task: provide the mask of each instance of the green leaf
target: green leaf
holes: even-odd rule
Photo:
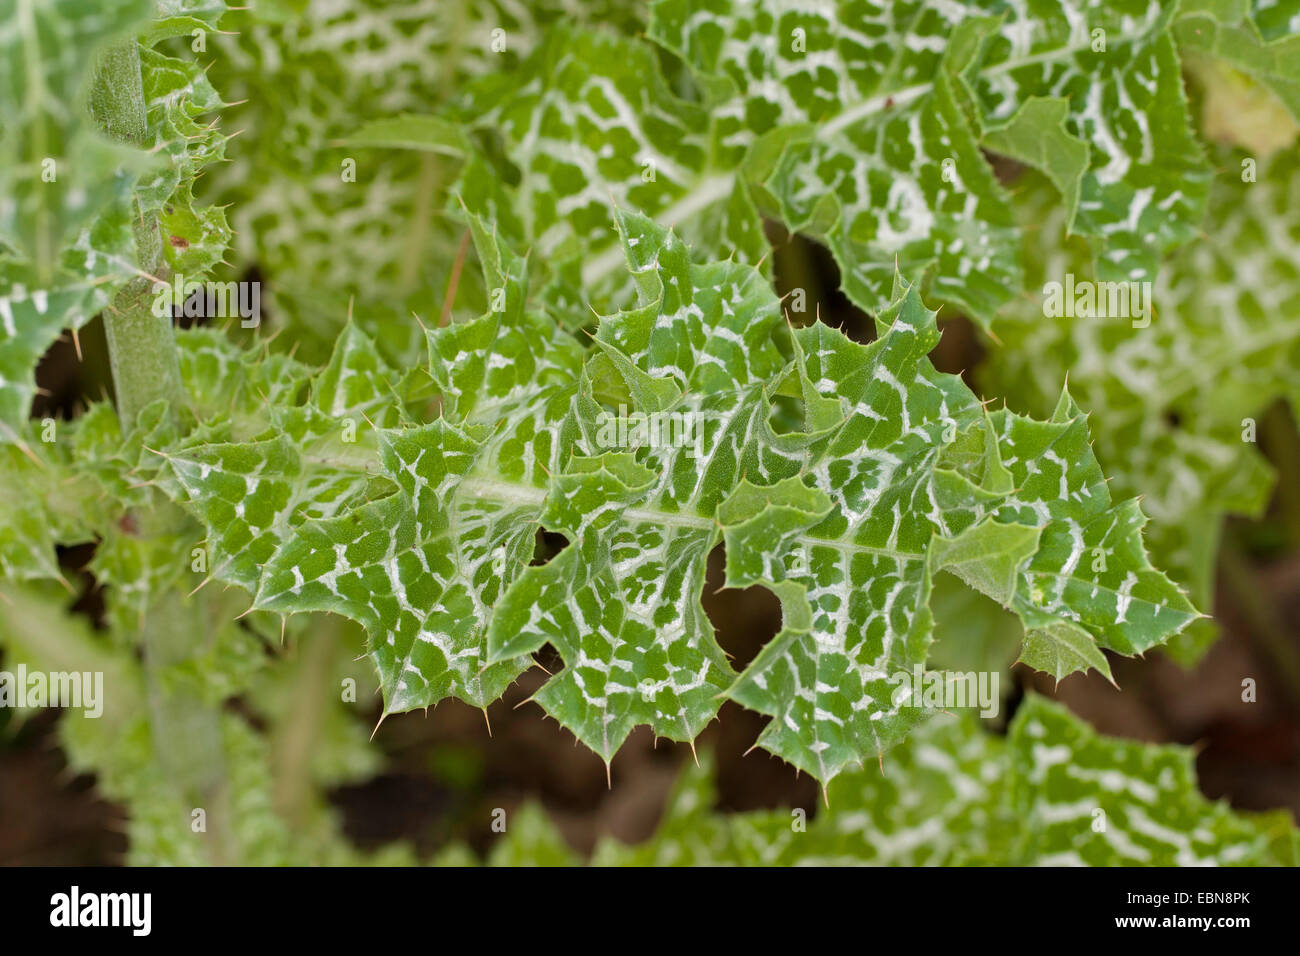
[[[205,169],[224,160],[225,137],[215,121],[200,121],[204,116],[222,109],[225,105],[200,64],[194,60],[168,56],[154,49],[141,47],[140,58],[148,128],[147,135],[155,153],[168,159],[165,166],[155,177],[141,181],[137,194],[144,212],[155,212],[179,196],[189,199],[194,178]]]
[[[802,810],[725,814],[712,809],[711,765],[688,769],[671,799],[659,831],[648,841],[632,848],[607,839],[599,845],[592,861],[599,865],[770,865],[1106,866],[1297,865],[1300,835],[1288,812],[1239,813],[1198,793],[1191,750],[1102,737],[1060,705],[1030,694],[1015,714],[1007,739],[987,733],[975,719],[936,717],[890,755],[882,770],[873,766],[840,778],[828,789],[828,806],[807,823]]]
[[[192,198],[192,181],[179,185],[159,212],[159,225],[163,232],[164,242],[163,248],[165,259],[172,272],[191,280],[210,273],[222,259],[231,238],[224,211],[216,206],[196,206]]]
[[[62,273],[52,288],[42,287],[40,275],[28,264],[0,258],[0,437],[5,445],[20,438],[36,392],[35,368],[40,358],[67,327],[79,328],[109,301],[108,288],[91,277],[78,281],[73,273]]]
[[[452,156],[463,156],[469,147],[459,127],[439,117],[406,114],[399,116],[369,121],[338,141],[338,145],[382,148],[405,149],[429,152]]]
[[[1106,658],[1089,633],[1069,622],[1052,622],[1027,632],[1018,661],[1046,673],[1059,680],[1074,672],[1095,669],[1113,683],[1113,678]]]
[[[66,327],[79,328],[109,301],[115,283],[135,272],[129,201],[131,184],[150,164],[143,155],[109,141],[95,128],[88,109],[88,95],[101,47],[122,37],[148,10],[142,0],[108,0],[100,4],[74,0],[7,0],[0,4],[0,18],[8,27],[0,37],[0,435],[6,443],[16,439],[35,392],[34,369],[39,358]]]
[[[531,544],[529,519],[517,509],[485,514],[458,513],[453,527],[454,494],[472,464],[477,445],[470,437],[441,421],[405,433],[381,435],[381,452],[385,473],[397,486],[396,492],[337,517],[309,520],[283,544],[263,569],[255,606],[280,611],[329,610],[360,620],[371,635],[371,654],[377,665],[388,712],[425,706],[452,695],[482,707],[494,700],[523,669],[523,661],[511,660],[486,667],[481,623],[499,593],[500,581],[492,576],[493,551],[508,546],[515,564],[524,541]]]
[[[775,13],[750,0],[716,0],[703,4],[659,0],[652,9],[649,37],[690,66],[699,95],[681,100],[663,80],[648,47],[609,36],[558,27],[515,77],[506,72],[481,82],[462,111],[471,125],[502,136],[505,156],[497,175],[515,185],[492,183],[480,164],[467,167],[461,187],[470,208],[506,219],[506,207],[517,211],[516,238],[540,246],[566,299],[582,294],[597,305],[623,301],[608,279],[615,269],[612,205],[632,206],[677,229],[709,259],[734,252],[741,261],[762,261],[755,206],[778,213],[790,228],[825,239],[839,262],[845,292],[860,307],[874,313],[887,304],[895,267],[926,280],[926,292],[986,323],[1021,283],[1014,220],[979,146],[986,145],[1043,165],[1065,191],[1074,229],[1091,239],[1105,275],[1148,279],[1161,252],[1192,238],[1202,212],[1209,173],[1190,128],[1167,7],[1136,1],[1094,12],[1047,4],[1022,10],[975,2],[922,11],[898,2],[791,7]]]
[[[1006,607],[1012,602],[1023,566],[1039,549],[1040,528],[986,520],[970,527],[951,538],[938,539],[931,549],[933,567],[952,572],[972,587]]]
[[[1071,392],[1090,413],[1096,450],[1118,496],[1142,494],[1143,509],[1152,519],[1147,533],[1155,560],[1203,606],[1211,604],[1213,564],[1225,514],[1259,515],[1274,479],[1254,440],[1258,418],[1278,397],[1300,403],[1294,370],[1300,362],[1300,246],[1295,239],[1300,180],[1282,159],[1258,165],[1256,182],[1246,182],[1255,160],[1224,151],[1210,212],[1213,232],[1175,257],[1150,292],[1150,320],[1099,314],[1045,314],[1046,283],[1092,282],[1084,249],[1061,240],[1062,220],[1042,186],[1026,189],[1027,208],[1043,225],[1029,249],[1035,260],[1034,275],[1044,293],[1007,310],[995,329],[1006,345],[993,353],[984,380],[1016,406],[1039,413],[1050,409],[1068,371]],[[1215,631],[1203,621],[1169,647],[1179,661],[1195,663]]]
[[[152,47],[162,40],[180,36],[193,36],[195,29],[205,33],[218,30],[218,25],[229,10],[226,0],[154,0],[154,20],[141,35],[140,42],[147,47]]]
[[[628,0],[548,0],[537,4],[484,0],[432,12],[428,0],[356,0],[346,5],[312,6],[309,13],[295,3],[259,4],[230,16],[229,24],[240,36],[222,42],[209,75],[227,100],[241,104],[223,111],[223,127],[243,131],[226,164],[211,171],[210,197],[230,208],[236,268],[256,265],[274,296],[273,316],[304,342],[299,356],[313,360],[328,352],[351,302],[356,321],[391,360],[412,365],[424,351],[425,339],[411,311],[433,324],[449,297],[456,316],[480,315],[488,302],[475,268],[454,266],[465,225],[441,211],[461,164],[455,155],[339,145],[368,120],[393,128],[388,118],[427,113],[458,96],[474,76],[510,69],[535,46],[545,24],[560,19],[634,29],[644,15]],[[493,47],[495,29],[503,30],[504,51]],[[343,178],[346,160],[355,162],[355,177]],[[438,122],[419,120],[423,133]]]
[[[1280,399],[1298,409],[1295,187],[1283,149],[1297,133],[1296,0],[1073,3],[691,0],[452,4],[431,18],[427,0],[269,1],[234,13],[220,0],[0,0],[0,573],[4,658],[112,675],[112,719],[59,721],[68,764],[129,810],[132,860],[153,863],[369,862],[344,844],[321,790],[375,772],[359,704],[344,705],[326,685],[372,667],[385,715],[456,698],[486,708],[547,648],[561,658],[530,699],[608,763],[634,729],[693,742],[729,699],[769,717],[759,743],[825,783],[830,810],[717,815],[706,774],[689,776],[659,838],[634,852],[604,845],[599,862],[1156,863],[1297,862],[1297,831],[1283,816],[1245,817],[1198,796],[1186,751],[1102,739],[1056,706],[1028,698],[1004,739],[934,712],[972,703],[931,697],[976,680],[982,709],[1010,702],[985,685],[1017,659],[1058,679],[1163,645],[1187,661],[1210,632],[1178,585],[1206,600],[1222,516],[1261,510],[1272,471],[1253,449],[1255,416]],[[59,336],[105,311],[110,343],[121,346],[119,310],[147,307],[151,283],[223,276],[264,281],[272,333],[176,330],[171,397],[150,403],[115,353],[115,386],[129,422],[102,399],[72,419],[30,420],[37,364]],[[779,222],[829,246],[849,297],[875,321],[858,340],[803,316],[789,322],[770,282],[805,283],[798,255],[770,256]],[[781,605],[780,631],[739,674],[719,645],[702,600],[708,566],[724,555],[727,587],[768,589]],[[929,302],[1003,333],[992,374],[1016,410],[997,410],[930,363],[941,336]],[[1138,321],[1048,311],[1019,297],[1026,272],[1038,285],[1070,276],[1157,283]],[[536,807],[514,814],[492,863],[575,859]],[[1202,223],[1211,172],[1189,122],[1182,73],[1206,135],[1251,151],[1217,153],[1212,218]],[[322,612],[348,617],[370,652],[357,659]],[[93,580],[96,629],[64,609]],[[195,806],[214,811],[208,835],[189,829]],[[102,372],[94,334],[85,360],[91,386]],[[70,544],[93,555],[64,581]],[[48,407],[78,399],[59,384]]]
[[[555,26],[517,74],[503,73],[484,78],[472,91],[464,111],[473,127],[503,136],[508,162],[517,170],[518,184],[502,198],[497,174],[474,163],[466,167],[456,189],[470,209],[518,225],[511,238],[519,245],[532,245],[556,276],[547,298],[558,308],[585,309],[584,303],[627,302],[629,291],[614,217],[616,208],[634,208],[675,229],[709,259],[734,250],[737,260],[756,264],[765,258],[768,247],[746,185],[735,176],[736,151],[718,143],[708,110],[676,97],[661,73],[652,46],[611,34],[564,26]],[[504,205],[513,211],[509,221],[499,211]]]
[[[116,169],[128,153],[99,136],[84,108],[96,55],[105,44],[119,38],[148,13],[148,4],[141,0],[5,0],[0,5],[0,21],[8,26],[0,36],[0,196],[0,244],[10,244],[12,254],[29,259],[45,284],[55,271],[63,247],[106,205],[123,197],[124,184]]]
[[[340,338],[331,362],[312,385],[310,402],[304,407],[289,405],[278,407],[279,421],[269,417],[247,428],[256,440],[228,442],[200,441],[167,455],[167,460],[196,514],[207,526],[211,574],[218,579],[256,591],[265,563],[304,521],[330,518],[364,498],[379,464],[379,441],[366,418],[384,423],[394,411],[385,369],[367,337],[349,326]],[[256,384],[231,400],[261,401]]]
[[[1067,100],[1057,97],[1037,97],[1027,100],[1011,119],[1002,124],[985,130],[983,143],[993,151],[1041,170],[1057,189],[1064,204],[1066,221],[1072,228],[1077,218],[1083,178],[1088,168],[1089,154],[1088,145],[1070,132],[1067,123],[1070,105]]]
[[[1252,5],[1231,0],[1215,0],[1185,8],[1176,29],[1180,47],[1192,55],[1191,64],[1197,71],[1220,74],[1211,85],[1204,108],[1207,120],[1206,136],[1218,139],[1223,130],[1242,130],[1241,112],[1245,112],[1253,122],[1245,124],[1261,147],[1259,156],[1264,159],[1275,149],[1293,142],[1300,117],[1300,37],[1294,34],[1294,19],[1300,11],[1292,0],[1274,4],[1258,4],[1253,12],[1247,8]],[[1222,87],[1235,88],[1237,96],[1222,96]],[[1243,82],[1239,77],[1243,74],[1255,82]],[[1258,88],[1262,83],[1273,96]],[[1249,140],[1237,144],[1250,147]]]
[[[98,48],[122,35],[148,10],[137,3],[118,0],[83,10],[81,4],[63,1],[41,4],[12,0],[0,13],[16,27],[5,35],[14,48],[0,51],[0,182],[0,347],[0,435],[10,441],[31,407],[36,362],[65,328],[78,329],[110,302],[117,287],[139,273],[134,227],[155,212],[163,213],[169,264],[195,278],[221,260],[229,235],[221,209],[193,205],[192,180],[206,165],[221,159],[224,140],[213,124],[200,125],[196,118],[223,105],[198,65],[142,48],[140,68],[146,129],[110,129],[115,136],[155,145],[150,153],[109,142],[94,125],[107,122],[93,85]]]
[[[1288,813],[1238,814],[1221,801],[1208,801],[1197,790],[1193,751],[1186,747],[1149,745],[1101,736],[1060,706],[1030,695],[1013,722],[1009,738],[1010,811],[1020,834],[1013,860],[1040,865],[1136,866],[1259,865],[1296,865],[1296,831]]]
[[[637,846],[627,846],[607,837],[596,845],[591,861],[594,866],[683,866],[772,865],[781,859],[789,844],[799,837],[790,831],[790,817],[779,812],[727,815],[715,812],[713,808],[716,798],[713,785],[714,767],[711,753],[701,753],[698,765],[690,765],[681,775],[669,798],[664,814],[652,838]]]
[[[1012,613],[998,606],[987,597],[964,585],[953,575],[940,575],[935,578],[931,604],[935,618],[936,640],[930,650],[930,665],[939,671],[999,673],[999,689],[1004,699],[1013,692],[1014,681],[1010,672],[1026,637],[1019,619]]]
[[[926,357],[939,337],[934,315],[900,279],[896,301],[878,317],[879,339],[864,347],[819,324],[790,332],[762,274],[739,262],[696,264],[677,235],[635,214],[618,213],[635,307],[603,318],[590,351],[528,305],[527,264],[480,222],[472,225],[497,311],[428,331],[432,377],[442,391],[443,420],[408,426],[367,341],[346,330],[307,407],[279,413],[292,441],[268,431],[252,443],[224,445],[199,439],[168,454],[184,500],[208,527],[215,573],[255,591],[255,606],[283,613],[329,609],[365,625],[388,712],[429,706],[449,695],[485,707],[528,665],[528,654],[549,642],[567,664],[533,699],[607,761],[639,723],[670,739],[691,740],[712,720],[724,695],[774,718],[761,740],[766,748],[824,780],[898,742],[928,711],[897,698],[896,675],[924,667],[932,635],[931,574],[945,566],[1009,606],[1031,632],[1067,623],[1097,645],[1131,655],[1165,641],[1196,616],[1177,590],[1147,563],[1141,544],[1141,515],[1133,502],[1111,503],[1079,411],[1065,395],[1049,423],[984,410],[960,379],[935,372]],[[700,603],[708,554],[725,539],[728,586],[767,585],[781,599],[786,626],[741,676],[733,675]],[[338,444],[339,417],[356,414],[376,423],[349,452]],[[530,566],[538,524],[568,541],[548,563]],[[793,389],[803,396],[803,414],[777,426],[771,396]]]
[[[818,325],[795,333],[806,361],[806,376],[826,393],[839,395],[854,410],[810,465],[817,484],[839,505],[833,514],[810,529],[808,554],[794,551],[794,566],[782,567],[768,557],[766,578],[730,575],[748,559],[742,539],[727,535],[729,584],[747,585],[770,580],[782,601],[787,626],[742,675],[730,696],[776,718],[761,737],[764,746],[824,780],[872,750],[882,751],[903,736],[921,715],[895,704],[893,676],[924,664],[932,629],[928,601],[932,570],[949,563],[1018,613],[1029,631],[1064,621],[1086,630],[1098,644],[1133,654],[1180,631],[1195,615],[1178,590],[1149,566],[1142,551],[1140,514],[1132,502],[1113,505],[1087,446],[1087,428],[1065,403],[1058,421],[1041,423],[1000,412],[986,418],[960,382],[935,374],[923,357],[935,343],[934,315],[923,308],[913,286],[881,316],[882,337],[865,349]],[[936,454],[959,430],[989,428],[998,436],[1003,464],[980,475],[984,488],[949,470],[937,468]],[[1111,556],[1106,569],[1080,559],[1093,548]],[[1003,489],[1002,470],[1008,469],[1016,489]],[[753,536],[778,545],[775,533]]]

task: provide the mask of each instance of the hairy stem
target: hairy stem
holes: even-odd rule
[[[175,406],[184,398],[170,315],[156,316],[152,311],[154,279],[165,279],[162,240],[156,215],[138,210],[134,228],[137,262],[141,274],[127,283],[116,295],[103,317],[119,414],[126,428],[131,428],[142,409],[160,398]],[[90,111],[103,130],[118,140],[144,148],[147,144],[147,125],[138,46],[132,41],[106,51],[98,62],[90,99]]]
[[[139,638],[142,649],[153,747],[175,791],[189,811],[202,810],[206,821],[202,833],[208,857],[216,866],[238,862],[238,848],[233,831],[220,710],[170,681],[168,672],[182,668],[202,647],[210,623],[201,600],[188,604],[173,592],[154,599],[142,619]],[[103,316],[119,415],[125,431],[133,427],[141,411],[155,401],[166,400],[171,410],[185,398],[170,315],[156,316],[152,311],[154,279],[166,279],[161,233],[156,215],[141,211],[137,202],[134,232],[139,275],[120,289]],[[97,64],[89,104],[91,114],[106,133],[124,143],[147,148],[147,122],[139,49],[132,40],[104,52]],[[142,537],[174,537],[186,524],[185,516],[159,499],[157,508],[134,515]]]
[[[273,802],[275,810],[292,826],[301,826],[308,809],[312,793],[311,760],[316,751],[329,699],[332,664],[337,646],[339,622],[331,616],[322,615],[320,631],[301,643],[289,706],[277,725],[272,744],[273,762]]]
[[[167,776],[188,811],[203,810],[205,821],[202,836],[209,860],[215,865],[238,863],[239,851],[230,823],[232,819],[224,755],[225,751],[219,711],[179,688],[168,687],[167,669],[183,665],[195,653],[196,639],[209,625],[201,601],[186,605],[179,595],[172,593],[152,604],[141,625],[151,731],[154,750]]]

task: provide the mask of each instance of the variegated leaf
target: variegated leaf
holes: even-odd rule
[[[937,374],[926,357],[939,334],[914,285],[898,282],[896,300],[879,316],[879,339],[864,347],[819,324],[791,332],[763,275],[739,262],[696,264],[678,236],[634,213],[617,214],[636,307],[604,318],[589,351],[528,304],[527,265],[480,223],[473,224],[496,312],[429,331],[431,372],[441,391],[444,419],[412,428],[382,391],[383,370],[372,380],[346,356],[373,354],[347,331],[330,366],[312,386],[319,413],[389,409],[366,440],[377,442],[378,460],[356,469],[367,453],[313,453],[311,429],[290,432],[299,449],[271,434],[242,447],[196,443],[171,454],[172,468],[221,553],[219,572],[255,591],[257,607],[275,611],[333,610],[366,625],[389,712],[429,705],[448,695],[486,706],[526,666],[529,653],[550,642],[567,664],[536,696],[538,703],[608,761],[638,723],[669,739],[692,740],[715,715],[723,693],[772,717],[763,746],[824,780],[898,742],[928,711],[897,694],[895,674],[924,666],[932,636],[931,575],[944,567],[1016,612],[1039,644],[1065,633],[1092,646],[1132,654],[1163,642],[1195,616],[1178,591],[1145,562],[1136,505],[1112,502],[1087,444],[1086,426],[1066,396],[1052,421],[1036,422],[1003,412],[988,416],[959,378]],[[700,603],[707,555],[725,537],[728,584],[770,586],[784,604],[785,628],[739,678],[731,672]],[[564,535],[568,546],[546,564],[530,566],[537,526]],[[366,490],[331,483],[339,458]],[[777,398],[799,408],[791,417],[774,413]]]
[[[993,390],[1034,413],[1046,410],[1067,371],[1072,393],[1090,414],[1098,454],[1118,495],[1141,494],[1152,523],[1148,531],[1154,558],[1204,606],[1210,604],[1213,566],[1224,515],[1260,513],[1272,482],[1269,467],[1256,450],[1258,419],[1274,399],[1283,398],[1300,408],[1300,390],[1294,370],[1300,366],[1300,224],[1295,212],[1300,183],[1284,155],[1258,168],[1258,182],[1244,182],[1243,156],[1225,152],[1211,210],[1214,232],[1179,254],[1150,290],[1147,315],[1111,315],[1109,291],[1103,287],[1089,314],[1078,307],[1094,281],[1084,250],[1061,240],[1061,215],[1048,208],[1045,192],[1037,192],[1042,228],[1033,243],[1036,277],[1042,291],[1009,309],[996,328],[1006,347],[995,351],[985,379]],[[1205,621],[1169,647],[1180,661],[1195,662],[1215,629]],[[1048,294],[1072,299],[1059,315],[1046,315]]]
[[[1296,865],[1300,858],[1300,832],[1286,811],[1240,814],[1198,792],[1191,749],[1151,745],[1101,736],[1059,704],[1031,694],[1016,713],[1007,739],[988,733],[975,718],[939,717],[890,755],[882,770],[873,766],[836,780],[815,820],[805,822],[801,810],[725,814],[714,810],[709,766],[688,769],[669,803],[664,821],[651,840],[632,848],[607,839],[599,845],[592,861],[598,865],[764,865],[1115,866]]]

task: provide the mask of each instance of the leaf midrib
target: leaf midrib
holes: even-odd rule
[[[462,481],[457,492],[458,497],[465,494],[481,499],[487,499],[510,507],[531,508],[540,513],[544,505],[548,492],[544,489],[480,475],[471,475]],[[621,510],[622,520],[626,523],[640,523],[686,529],[707,530],[720,535],[723,526],[715,519],[679,511],[675,512],[652,508],[634,507]],[[795,542],[810,546],[831,547],[846,553],[866,553],[898,560],[925,560],[927,555],[862,545],[846,539],[832,539],[800,534],[791,538]]]

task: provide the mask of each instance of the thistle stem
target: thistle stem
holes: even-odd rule
[[[133,426],[141,410],[154,401],[165,400],[174,408],[184,397],[170,314],[155,316],[152,311],[154,279],[166,279],[161,235],[156,214],[141,212],[137,203],[134,230],[137,264],[141,274],[126,283],[103,316],[119,416],[127,429]],[[132,41],[105,51],[98,64],[90,98],[90,112],[107,134],[123,142],[143,148],[147,146],[147,123],[138,46]]]
[[[154,751],[168,780],[187,811],[204,811],[203,843],[210,863],[219,866],[239,863],[239,845],[230,825],[233,820],[225,757],[225,745],[220,711],[198,699],[194,693],[171,687],[167,672],[170,668],[183,668],[205,641],[200,637],[210,624],[201,603],[186,603],[174,592],[152,602],[142,622],[142,638],[149,718]]]
[[[204,647],[202,637],[210,625],[202,601],[187,602],[173,592],[154,596],[142,618],[138,639],[142,647],[150,727],[154,750],[170,784],[188,811],[205,811],[204,844],[209,861],[218,865],[238,862],[238,843],[234,833],[220,709],[174,685],[168,671],[181,670]],[[185,399],[170,313],[157,317],[152,311],[154,279],[167,280],[161,233],[156,215],[142,211],[137,200],[133,227],[139,273],[119,290],[103,316],[119,416],[125,432],[135,426],[141,410],[160,399],[168,402],[169,413]],[[91,114],[107,134],[134,147],[147,148],[147,119],[138,45],[130,41],[106,51],[97,64],[89,104]],[[157,506],[134,515],[141,537],[174,538],[188,520],[174,507],[159,499]]]
[[[309,811],[313,792],[312,759],[317,751],[330,700],[332,668],[338,644],[338,619],[322,614],[319,630],[299,645],[289,710],[277,725],[272,739],[273,807],[293,828],[301,828]]]

